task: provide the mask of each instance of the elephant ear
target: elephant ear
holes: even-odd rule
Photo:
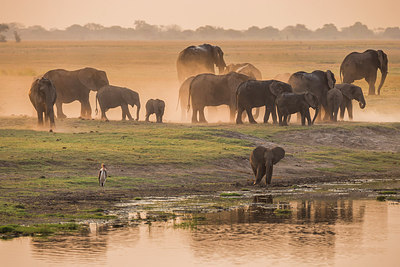
[[[347,98],[349,99],[353,99],[353,92],[354,94],[353,86],[350,84],[346,84],[346,86],[343,86],[341,89],[342,94]]]
[[[277,97],[278,96],[284,92],[283,85],[282,87],[283,83],[279,81],[274,81],[276,80],[272,81],[269,87],[270,91],[273,95]]]
[[[333,73],[329,70],[326,71],[326,76],[328,83],[328,85],[330,89],[334,88],[335,84],[336,81]]]
[[[78,78],[81,83],[87,88],[94,91],[98,89],[97,88],[95,82],[95,72],[98,71],[90,68],[85,68],[78,71]]]
[[[272,149],[267,149],[264,153],[264,158],[266,162],[266,163],[271,162],[275,165],[276,164],[282,159],[284,158],[285,154],[285,150],[281,147],[276,147]]]
[[[318,100],[316,96],[309,92],[308,92],[304,94],[304,97],[306,101],[309,105],[310,107],[314,108],[318,107]]]
[[[377,50],[378,59],[380,63],[380,69],[384,69],[385,65],[384,67],[385,63],[385,59],[384,61],[385,55],[384,57],[385,53],[381,50]]]
[[[225,62],[223,58],[223,53],[222,49],[218,46],[213,46],[213,47],[212,51],[215,65],[220,68],[225,68],[226,66]]]

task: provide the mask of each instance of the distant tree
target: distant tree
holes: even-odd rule
[[[20,36],[17,31],[14,31],[14,37],[16,42],[19,43],[21,42],[21,40]]]
[[[400,39],[400,28],[398,27],[390,27],[386,28],[382,35],[383,38],[392,39]]]
[[[324,24],[322,28],[318,28],[315,32],[314,34],[316,38],[321,39],[336,39],[340,38],[340,33],[335,25],[331,23],[332,24]]]
[[[288,26],[282,30],[282,33],[285,38],[286,36],[286,39],[311,39],[312,37],[313,32],[307,28],[306,27],[306,26],[302,24],[298,24],[295,26]]]
[[[1,33],[7,31],[9,28],[10,27],[6,24],[0,24],[0,38],[0,42],[5,42],[7,41],[5,36],[2,34]]]
[[[368,28],[368,27],[360,22],[356,22],[354,25],[347,27],[342,28],[342,32],[345,37],[349,39],[370,39],[375,37],[373,31],[369,29]]]

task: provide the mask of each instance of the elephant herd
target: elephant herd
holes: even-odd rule
[[[233,121],[236,112],[236,124],[243,124],[243,114],[245,110],[250,123],[256,123],[252,112],[252,108],[257,108],[256,114],[260,113],[258,108],[265,107],[264,123],[268,122],[269,117],[271,113],[273,122],[278,124],[277,117],[278,112],[279,125],[286,126],[291,114],[298,113],[298,118],[304,126],[306,118],[310,126],[316,119],[336,121],[340,108],[340,118],[343,119],[346,109],[350,120],[353,120],[352,100],[358,101],[361,110],[367,105],[361,88],[352,84],[356,80],[365,79],[369,85],[369,95],[375,95],[375,85],[378,68],[382,74],[378,90],[379,95],[388,72],[388,56],[381,50],[367,50],[362,53],[354,52],[346,56],[340,67],[340,74],[343,78],[343,84],[336,84],[336,78],[331,70],[326,71],[316,70],[310,73],[299,71],[290,75],[281,75],[288,77],[287,83],[276,80],[262,80],[261,73],[255,66],[249,63],[233,64],[226,65],[221,47],[205,44],[197,46],[191,46],[183,50],[179,55],[177,63],[178,78],[181,83],[178,99],[180,103],[183,120],[186,116],[185,107],[192,108],[192,123],[207,122],[204,113],[204,108],[211,106],[228,105],[230,110],[230,121]],[[311,120],[309,108],[315,109],[315,117]],[[214,73],[214,64],[219,70],[219,76]],[[324,111],[324,117],[322,118],[320,111]]]
[[[50,128],[55,126],[54,104],[57,106],[57,118],[67,118],[63,112],[62,107],[62,103],[70,103],[76,100],[81,103],[81,118],[91,118],[91,107],[89,101],[89,95],[90,91],[97,91],[96,98],[96,115],[98,111],[97,104],[98,102],[101,110],[101,120],[109,121],[105,113],[111,108],[121,107],[122,111],[122,120],[128,119],[133,120],[127,105],[137,108],[136,120],[139,120],[140,102],[139,94],[131,89],[110,85],[107,77],[106,72],[92,68],[85,68],[73,71],[69,71],[61,69],[50,70],[32,83],[29,93],[29,97],[37,113],[39,125],[43,125],[43,114],[46,121],[50,120]],[[146,104],[146,122],[151,114],[155,114],[157,118],[157,122],[161,123],[165,108],[165,104],[163,100],[155,99],[150,99]]]
[[[195,46],[189,46],[179,53],[176,65],[180,85],[178,100],[182,113],[182,119],[185,119],[187,110],[192,109],[191,123],[202,122],[207,122],[204,113],[204,107],[227,105],[230,111],[230,121],[234,121],[235,115],[237,124],[243,123],[243,118],[247,115],[249,123],[256,123],[255,117],[259,115],[259,108],[265,107],[264,123],[267,123],[271,114],[273,122],[283,126],[288,125],[291,114],[298,113],[298,119],[304,126],[306,118],[310,126],[317,119],[322,120],[321,111],[324,110],[324,120],[336,121],[340,109],[340,117],[342,120],[346,109],[350,120],[353,118],[352,103],[353,99],[359,102],[360,108],[364,108],[366,104],[361,88],[352,84],[355,80],[364,79],[369,83],[369,95],[375,94],[375,84],[378,68],[383,74],[378,89],[379,94],[388,73],[388,57],[382,50],[367,50],[362,53],[354,52],[346,56],[340,67],[340,74],[344,83],[336,84],[335,76],[330,70],[324,71],[318,70],[308,73],[303,71],[282,75],[288,78],[287,83],[279,80],[262,80],[261,71],[250,63],[226,64],[224,58],[224,53],[220,47],[206,44]],[[28,96],[37,112],[38,124],[43,124],[43,116],[54,127],[54,103],[57,108],[57,118],[65,118],[62,107],[62,103],[70,103],[77,100],[81,103],[81,118],[91,118],[91,107],[89,101],[89,91],[96,91],[96,113],[98,112],[97,103],[100,107],[102,120],[108,120],[106,114],[109,109],[120,106],[122,110],[122,119],[132,119],[128,106],[136,107],[136,120],[139,120],[140,102],[139,93],[126,88],[110,85],[105,71],[87,67],[82,69],[71,71],[60,69],[51,70],[47,72],[40,78],[33,82]],[[150,99],[146,104],[146,122],[151,114],[156,114],[156,122],[162,122],[166,102],[158,99]],[[315,117],[311,120],[309,108],[315,109]],[[214,65],[219,71],[219,75],[215,74]],[[256,108],[256,114],[252,113],[252,108]]]

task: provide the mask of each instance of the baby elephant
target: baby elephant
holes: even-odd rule
[[[269,149],[262,146],[259,146],[252,151],[250,158],[250,163],[253,171],[256,178],[254,185],[258,185],[266,174],[266,185],[271,184],[272,175],[273,171],[273,165],[274,165],[284,158],[285,154],[285,150],[280,147],[276,147],[272,149]]]
[[[100,106],[101,112],[101,116],[102,120],[109,121],[105,114],[110,108],[114,108],[120,106],[121,106],[122,112],[122,120],[125,120],[127,116],[129,120],[133,119],[129,111],[128,105],[132,106],[136,105],[137,109],[136,120],[140,119],[139,118],[139,113],[141,105],[140,104],[139,94],[136,92],[127,88],[120,87],[116,86],[106,85],[99,90],[96,95],[96,115],[98,111],[97,106],[98,101]]]
[[[301,115],[301,122],[304,127],[306,117],[308,121],[308,125],[312,125],[314,122],[318,114],[318,110],[319,102],[317,97],[311,93],[307,92],[302,94],[290,93],[284,93],[279,96],[276,101],[277,109],[278,109],[279,123],[280,126],[287,126],[287,119],[289,115],[299,112]],[[315,113],[314,117],[312,121],[311,120],[309,109],[311,107],[315,109]]]
[[[329,90],[327,94],[327,100],[328,108],[327,112],[329,113],[331,122],[332,121],[337,122],[337,118],[339,110],[339,108],[341,105],[343,100],[343,96],[342,92],[338,89],[336,88],[332,88],[334,89]]]
[[[164,112],[165,107],[165,103],[163,100],[157,99],[151,99],[147,101],[146,106],[146,122],[149,122],[149,116],[152,114],[156,114],[157,123],[162,123],[162,119]]]

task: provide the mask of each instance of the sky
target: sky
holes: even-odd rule
[[[241,30],[246,29],[251,26],[256,26],[260,27],[271,26],[281,29],[289,25],[304,24],[313,31],[327,23],[333,23],[339,28],[351,25],[359,21],[371,28],[400,26],[400,0],[338,0],[334,1],[320,0],[202,0],[195,1],[189,0],[81,0],[0,0],[0,23],[18,22],[26,26],[40,25],[48,29],[56,28],[63,29],[73,24],[99,23],[105,26],[113,26],[132,27],[135,20],[145,20],[148,24],[163,25],[178,25],[185,29],[195,29],[201,26],[209,25]]]

